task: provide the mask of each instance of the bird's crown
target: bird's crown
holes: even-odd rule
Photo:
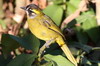
[[[39,13],[41,13],[41,9],[36,5],[34,4],[30,4],[25,7],[20,7],[29,13],[41,14]]]

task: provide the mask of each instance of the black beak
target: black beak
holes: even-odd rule
[[[21,9],[26,10],[26,7],[20,7]]]

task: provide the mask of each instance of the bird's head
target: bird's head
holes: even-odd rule
[[[28,16],[32,18],[33,18],[37,15],[41,15],[42,14],[41,10],[38,6],[34,4],[30,4],[30,5],[25,6],[27,7],[21,7],[22,9],[26,11],[27,15]]]

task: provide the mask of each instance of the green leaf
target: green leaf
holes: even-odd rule
[[[19,47],[20,46],[18,42],[11,37],[16,37],[11,35],[6,34],[2,34],[1,44],[2,46],[2,50],[4,55],[9,53],[11,51]]]
[[[77,23],[80,24],[84,22],[88,19],[89,16],[84,14],[81,15],[76,18]]]
[[[22,54],[18,56],[14,59],[8,64],[6,65],[9,66],[32,66],[32,64],[34,61],[36,57],[37,56],[35,56],[31,54]]]
[[[78,8],[79,6],[79,4],[81,0],[70,0],[69,3],[74,4],[72,5]]]
[[[75,12],[77,8],[72,4],[68,2],[67,3],[67,10],[66,11],[67,15],[69,15]]]
[[[49,61],[45,63],[40,66],[56,66],[58,65],[54,64],[56,62],[50,61]]]
[[[100,37],[100,31],[97,24],[96,19],[92,10],[84,13],[82,14],[86,16],[85,19],[86,19],[82,24],[82,28],[85,30],[83,31],[87,31],[86,32],[89,36],[93,42],[95,42],[96,45],[99,41],[100,39],[99,35]]]
[[[85,32],[85,30],[84,32],[81,26],[79,27],[80,26],[76,27],[75,28],[77,37],[79,42],[83,44],[87,44],[88,40],[88,38]]]
[[[37,54],[37,53],[39,49],[40,43],[39,39],[34,36],[35,35],[29,34],[25,36],[24,35],[23,40],[24,40],[29,44],[30,44],[34,53]]]
[[[92,50],[92,47],[84,44],[82,44],[78,42],[69,42],[69,43],[71,46],[79,48],[83,50],[88,53]]]
[[[16,41],[22,46],[27,49],[33,50],[32,49],[31,43],[30,45],[28,42],[21,38],[16,36],[10,35],[9,36],[9,37]]]
[[[53,56],[53,55],[48,54],[44,56],[46,57],[44,58],[46,58],[57,63],[57,66],[68,66],[66,65],[74,66],[71,62],[62,56],[60,55]]]
[[[67,4],[67,10],[66,11],[68,12],[65,12],[69,15],[75,12],[76,10],[77,9],[78,9],[80,1],[81,0],[71,0],[65,4]]]
[[[48,7],[42,11],[47,15],[59,26],[62,20],[63,12],[63,8],[57,5],[48,5],[50,6],[46,6]]]
[[[83,65],[88,66],[92,66],[92,63],[85,57],[83,57],[82,62]]]
[[[35,53],[38,52],[39,44],[40,44],[39,41],[37,38],[31,35],[31,36],[29,35],[30,36],[25,38],[24,40],[23,38],[20,38],[20,37],[16,37],[17,36],[9,35],[9,34],[4,34],[2,35],[1,44],[2,44],[2,47],[3,49],[2,49],[4,54],[8,54],[10,51],[12,51],[20,46],[23,46],[25,49],[30,49],[30,50],[33,50]],[[36,44],[35,42],[37,42]],[[27,39],[25,40],[25,39]],[[34,48],[35,47],[35,48]]]
[[[7,66],[8,63],[12,60],[11,56],[9,56],[5,59],[3,55],[0,55],[0,66]]]
[[[53,3],[56,4],[62,4],[63,2],[63,0],[54,0]]]

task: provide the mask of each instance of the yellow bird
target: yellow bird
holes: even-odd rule
[[[53,19],[49,19],[51,18],[49,17],[42,12],[40,8],[36,5],[35,4],[31,4],[29,5],[25,6],[27,7],[20,7],[25,10],[27,14],[27,20],[30,31],[38,38],[42,40],[45,40],[46,42],[42,47],[41,49],[40,47],[39,57],[41,54],[47,46],[48,46],[52,43],[55,42],[59,43],[58,44],[61,48],[69,60],[76,66],[77,66],[77,63],[75,59],[70,51],[67,46],[65,42],[64,41],[64,36],[61,32],[59,28],[56,26],[52,20]]]

